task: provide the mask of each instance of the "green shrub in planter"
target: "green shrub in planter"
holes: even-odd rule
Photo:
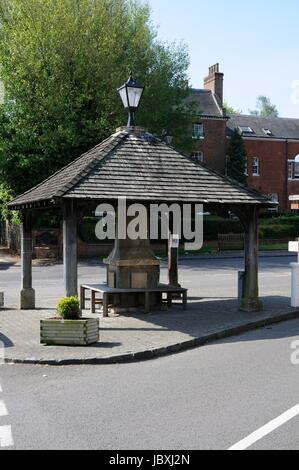
[[[57,312],[63,319],[68,320],[72,320],[79,319],[81,314],[79,301],[77,297],[70,297],[66,298],[62,298],[58,304],[57,308]]]

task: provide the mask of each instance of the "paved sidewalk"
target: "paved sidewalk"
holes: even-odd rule
[[[58,365],[89,363],[118,363],[149,359],[201,345],[219,338],[223,338],[276,322],[299,317],[299,311],[289,307],[289,298],[279,296],[263,298],[265,311],[257,314],[246,314],[237,310],[237,301],[233,299],[210,300],[192,299],[188,311],[183,311],[180,305],[175,305],[172,310],[150,314],[141,313],[133,316],[115,316],[100,320],[100,343],[89,347],[68,347],[46,346],[39,344],[39,319],[55,315],[54,310],[28,311],[0,310],[0,339],[5,345],[5,358],[6,362]]]

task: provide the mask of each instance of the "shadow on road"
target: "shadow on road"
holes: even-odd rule
[[[4,335],[0,332],[0,343],[4,344],[5,348],[10,348],[14,346],[14,344],[8,337]]]
[[[171,310],[156,312],[149,314],[142,313],[138,314],[131,314],[126,316],[145,322],[140,327],[136,326],[126,328],[123,324],[121,328],[116,324],[114,329],[112,322],[107,329],[113,331],[139,331],[143,332],[162,331],[176,331],[188,335],[192,338],[195,338],[217,332],[246,325],[258,321],[266,321],[270,318],[279,317],[283,315],[290,314],[296,315],[296,310],[289,307],[290,301],[289,297],[277,296],[270,296],[262,298],[264,306],[264,311],[259,313],[248,313],[239,311],[239,304],[237,299],[218,299],[210,300],[205,299],[201,300],[190,301],[188,311],[183,311],[181,305],[175,303]],[[261,331],[265,331],[265,335],[259,335],[257,339],[262,339],[271,337],[271,329],[273,329],[273,335],[280,335],[273,327],[265,327],[261,325]],[[242,341],[242,335],[235,339],[228,339],[222,341]]]

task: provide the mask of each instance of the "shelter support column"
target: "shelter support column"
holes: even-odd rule
[[[263,310],[263,305],[259,298],[258,269],[258,208],[255,206],[245,208],[239,215],[241,221],[245,230],[245,272],[243,290],[240,308],[240,310],[247,312],[259,312]]]
[[[28,210],[24,210],[21,215],[22,222],[21,225],[21,280],[20,303],[20,309],[23,310],[35,309],[35,291],[32,287],[32,213]]]
[[[73,201],[63,203],[63,262],[64,284],[65,297],[78,296],[78,284],[77,261],[77,214],[76,207]]]

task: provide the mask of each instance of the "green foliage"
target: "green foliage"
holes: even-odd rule
[[[261,95],[257,99],[257,109],[255,110],[250,111],[250,114],[263,117],[278,117],[279,113],[276,106],[272,104],[269,98]]]
[[[208,217],[204,219],[204,241],[214,241],[218,239],[218,234],[227,234],[231,233],[240,234],[244,232],[242,224],[237,220],[223,219],[211,217],[212,218]]]
[[[93,244],[99,244],[104,243],[98,239],[95,232],[96,230],[96,225],[99,219],[95,217],[84,217],[78,227],[78,233],[81,240],[86,243]],[[104,241],[105,244],[108,241]]]
[[[68,298],[62,298],[58,304],[57,307],[57,312],[63,319],[67,320],[71,320],[78,319],[80,316],[80,305],[79,301],[77,297],[70,297]]]
[[[259,236],[261,240],[267,239],[274,240],[291,238],[295,239],[299,237],[299,216],[289,215],[287,216],[273,217],[270,219],[267,218],[259,220]],[[238,220],[225,219],[218,217],[212,216],[204,219],[204,241],[216,241],[218,238],[218,234],[226,234],[231,233],[240,234],[244,232],[244,229],[242,225]]]
[[[0,183],[0,220],[5,220],[9,219],[13,222],[17,224],[19,224],[19,220],[18,213],[14,211],[13,212],[9,211],[7,205],[13,198],[13,194],[8,185],[4,183]]]
[[[261,228],[262,228],[266,225],[269,226],[274,227],[274,231],[276,227],[286,227],[289,229],[281,229],[285,232],[283,233],[288,233],[282,237],[278,237],[276,238],[290,237],[294,238],[294,239],[299,237],[299,216],[295,215],[284,215],[277,217],[273,218],[270,220],[265,219],[260,221]]]
[[[239,183],[245,185],[247,184],[246,167],[247,155],[244,140],[239,131],[235,129],[232,135],[228,151],[227,170],[227,175]]]
[[[223,106],[224,106],[225,111],[228,116],[238,115],[242,114],[242,110],[239,109],[237,110],[232,107],[227,103],[225,102]]]
[[[35,229],[46,228],[57,229],[61,227],[62,225],[62,214],[58,212],[48,211],[43,211],[41,212],[36,212],[35,216],[34,217],[33,225]]]
[[[292,237],[295,231],[294,226],[292,225],[280,224],[282,225],[276,224],[264,224],[260,226],[259,231],[259,235],[260,239],[282,239]]]
[[[116,90],[128,77],[131,69],[137,80],[147,85],[136,124],[145,126],[158,135],[167,127],[174,137],[174,144],[187,152],[191,144],[187,131],[191,122],[191,111],[179,105],[189,93],[187,74],[189,59],[186,46],[162,43],[157,40],[156,31],[151,22],[149,6],[136,0],[0,0],[0,73],[5,89],[5,104],[0,106],[0,180],[8,183],[15,193],[20,193],[38,183],[114,132],[116,127],[126,124],[127,118]]]

